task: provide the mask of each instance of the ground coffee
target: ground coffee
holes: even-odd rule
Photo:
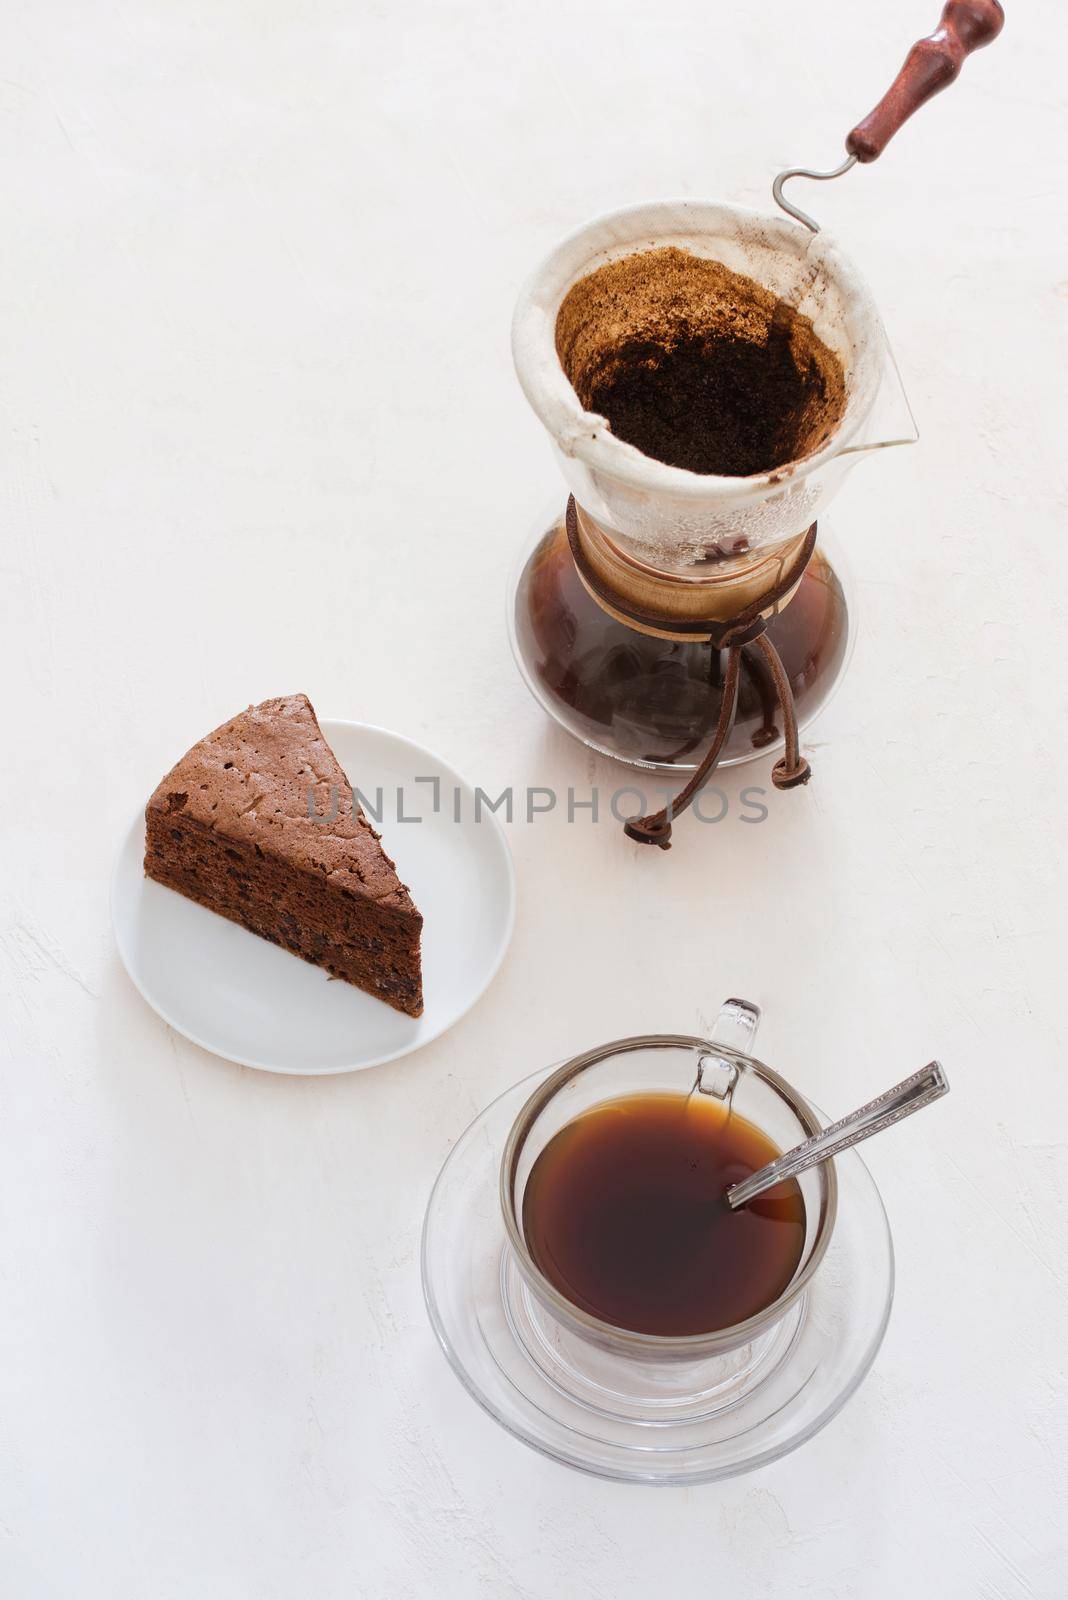
[[[812,321],[753,280],[675,246],[635,253],[603,266],[571,287],[557,317],[556,341],[559,358],[585,410],[604,416],[617,436],[659,461],[705,475],[744,476],[770,471],[816,452],[836,428],[846,407],[844,377],[839,357],[816,335]]]

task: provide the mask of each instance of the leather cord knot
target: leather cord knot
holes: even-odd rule
[[[638,843],[658,845],[663,848],[670,848],[671,828],[670,820],[665,816],[661,818],[654,817],[628,819],[624,824],[624,833]]]
[[[806,784],[810,781],[812,775],[810,765],[804,757],[800,757],[792,769],[785,757],[776,763],[772,773],[773,784],[780,790],[786,790]]]
[[[754,642],[766,631],[767,621],[763,616],[758,616],[750,621],[736,620],[709,627],[709,639],[714,648],[727,648],[736,643],[740,645]]]

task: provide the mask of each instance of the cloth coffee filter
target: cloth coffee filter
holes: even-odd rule
[[[567,482],[579,505],[624,551],[658,571],[707,577],[711,561],[735,568],[801,535],[827,505],[859,453],[872,445],[869,425],[888,361],[885,335],[867,285],[828,234],[812,232],[786,219],[719,202],[654,202],[618,211],[589,223],[558,245],[533,274],[521,294],[513,321],[513,355],[523,392],[553,440]],[[586,411],[560,359],[560,310],[573,286],[608,263],[671,247],[738,273],[810,321],[813,334],[839,359],[844,390],[796,459],[750,477],[720,477],[665,465],[614,435],[605,417]],[[597,355],[598,315],[579,298],[569,303],[564,342],[577,363]],[[634,301],[648,301],[639,315],[657,315],[655,273],[634,271]],[[615,297],[623,323],[628,320],[627,273],[620,273]],[[664,316],[677,314],[680,293],[664,290]],[[699,270],[681,295],[703,293]]]

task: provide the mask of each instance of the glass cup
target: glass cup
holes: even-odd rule
[[[733,1326],[681,1337],[633,1332],[603,1321],[570,1302],[539,1270],[528,1248],[521,1221],[525,1186],[537,1157],[557,1132],[589,1108],[624,1095],[655,1092],[704,1093],[730,1105],[784,1151],[821,1130],[821,1123],[803,1097],[787,1081],[748,1053],[761,1015],[755,1005],[734,998],[723,1005],[709,1038],[673,1035],[638,1036],[608,1043],[564,1063],[539,1085],[515,1118],[500,1166],[500,1200],[507,1239],[503,1280],[513,1333],[559,1389],[610,1415],[638,1418],[703,1414],[719,1400],[733,1404],[741,1391],[757,1382],[789,1347],[799,1321],[805,1293],[824,1257],[835,1222],[838,1188],[833,1162],[812,1169],[798,1179],[805,1211],[805,1237],[797,1269],[783,1293],[756,1314]]]
[[[450,1365],[470,1395],[506,1430],[547,1456],[612,1480],[682,1485],[724,1478],[776,1459],[809,1439],[841,1409],[869,1371],[885,1333],[893,1300],[893,1245],[879,1193],[855,1149],[801,1179],[807,1235],[796,1273],[784,1292],[744,1323],[683,1339],[629,1333],[580,1311],[546,1281],[530,1258],[521,1224],[524,1188],[538,1153],[560,1127],[589,1107],[629,1092],[664,1090],[729,1098],[779,1146],[791,1146],[825,1121],[789,1084],[750,1055],[758,1017],[757,1007],[735,1000],[726,1003],[708,1037],[654,1035],[617,1041],[515,1083],[484,1108],[451,1147],[428,1202],[420,1255],[429,1321]]]

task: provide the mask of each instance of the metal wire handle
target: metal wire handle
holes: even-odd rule
[[[772,186],[773,197],[778,205],[789,215],[815,233],[820,232],[820,224],[785,198],[783,192],[783,185],[787,180],[798,177],[821,181],[831,180],[848,172],[856,163],[858,158],[851,154],[839,167],[829,172],[819,172],[809,169],[798,168],[785,170],[776,177]]]
[[[725,1192],[725,1198],[732,1209],[739,1208],[782,1181],[795,1177],[814,1166],[859,1143],[939,1099],[950,1089],[941,1064],[934,1061],[865,1105],[806,1140]]]

